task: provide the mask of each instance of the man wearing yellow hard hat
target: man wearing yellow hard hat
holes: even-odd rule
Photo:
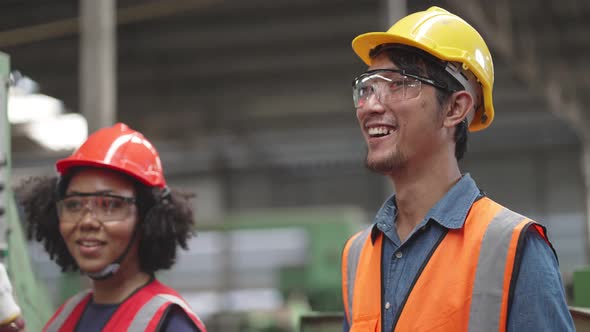
[[[432,8],[403,17],[386,32],[375,32],[359,35],[352,42],[353,51],[368,65],[368,70],[353,80],[353,97],[357,118],[367,146],[366,164],[368,168],[389,177],[397,193],[387,200],[378,212],[372,225],[349,239],[344,248],[342,260],[343,297],[346,316],[343,331],[574,331],[573,322],[567,306],[556,256],[543,226],[496,203],[480,190],[470,175],[461,173],[458,163],[465,153],[467,133],[486,129],[495,118],[492,97],[494,72],[491,54],[479,33],[461,18],[440,8]]]

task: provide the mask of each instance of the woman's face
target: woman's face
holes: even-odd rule
[[[97,169],[84,169],[75,174],[71,179],[67,188],[64,199],[58,203],[60,232],[70,253],[73,257],[82,271],[89,273],[99,272],[119,258],[132,240],[134,229],[138,221],[137,207],[134,203],[135,193],[133,182],[126,177],[113,171]],[[125,262],[130,262],[138,268],[137,240],[127,255]]]

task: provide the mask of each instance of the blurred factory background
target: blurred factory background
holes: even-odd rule
[[[68,0],[1,0],[0,5],[0,51],[9,55],[11,69],[21,72],[18,88],[12,91],[9,103],[13,183],[29,175],[52,174],[54,160],[66,156],[86,133],[119,120],[144,133],[159,149],[170,186],[196,192],[195,208],[200,232],[172,270],[161,276],[187,298],[213,331],[271,331],[270,325],[290,326],[295,306],[300,311],[341,311],[339,257],[345,238],[370,221],[384,199],[393,192],[387,180],[364,169],[364,142],[358,129],[351,94],[351,80],[366,68],[352,51],[350,43],[358,33],[386,30],[397,17],[436,5],[460,15],[480,31],[494,55],[495,71],[494,99],[496,117],[490,129],[470,135],[467,154],[462,166],[492,198],[545,224],[557,252],[570,303],[580,305],[590,300],[575,294],[574,277],[589,262],[588,185],[590,181],[590,103],[590,2],[579,0],[496,1],[306,0]],[[48,287],[54,305],[84,283],[78,276],[63,276],[38,246],[28,247],[36,274]]]

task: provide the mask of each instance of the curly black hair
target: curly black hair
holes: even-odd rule
[[[445,70],[446,64],[447,63],[422,50],[411,46],[399,44],[382,44],[371,50],[369,56],[373,58],[382,53],[387,54],[388,58],[401,69],[407,72],[428,77],[447,86],[449,90],[437,89],[437,101],[441,107],[454,91],[466,90],[461,84]],[[457,124],[454,137],[455,141],[455,156],[458,161],[462,159],[467,149],[468,129],[467,121],[463,121]]]
[[[187,242],[194,234],[194,215],[189,201],[194,195],[178,191],[147,186],[124,173],[116,172],[130,179],[135,184],[136,200],[138,211],[138,252],[140,269],[144,272],[151,274],[162,269],[168,269],[176,262],[177,247],[188,249]],[[78,271],[79,267],[68,250],[59,230],[59,221],[56,204],[64,196],[72,176],[81,170],[90,167],[78,167],[63,177],[32,177],[24,180],[15,190],[25,216],[27,239],[41,242],[52,260],[56,262],[63,271]]]

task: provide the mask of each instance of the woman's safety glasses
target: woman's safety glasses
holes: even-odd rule
[[[61,222],[68,223],[77,223],[82,219],[86,212],[90,212],[99,221],[105,223],[125,220],[130,214],[135,203],[135,198],[127,197],[103,193],[95,193],[85,194],[75,194],[67,195],[57,203],[58,213]]]
[[[365,72],[353,80],[353,97],[355,108],[363,108],[372,95],[375,95],[379,103],[393,102],[411,99],[418,97],[421,91],[421,84],[425,83],[441,89],[448,90],[446,86],[428,78],[412,74],[407,73],[403,70],[389,69],[378,69]]]

